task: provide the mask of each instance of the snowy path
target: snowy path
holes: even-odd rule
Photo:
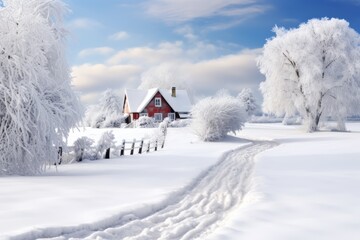
[[[154,206],[151,211],[145,214],[140,211],[127,214],[120,217],[101,230],[94,225],[69,229],[50,231],[45,230],[42,234],[38,232],[33,235],[59,240],[64,239],[128,239],[137,240],[154,239],[191,239],[202,238],[212,231],[225,217],[232,208],[239,205],[245,195],[249,191],[254,162],[254,156],[263,151],[275,146],[274,142],[257,141],[252,144],[226,153],[218,163],[199,176],[195,181],[180,192],[173,195],[159,207]],[[59,234],[54,235],[55,231]]]

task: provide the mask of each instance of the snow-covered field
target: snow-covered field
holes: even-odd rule
[[[230,136],[224,142],[208,143],[199,142],[188,128],[169,129],[165,148],[152,153],[107,160],[101,160],[60,166],[57,171],[53,167],[45,176],[31,177],[0,177],[0,239],[35,239],[39,237],[64,236],[60,238],[121,239],[131,236],[138,236],[131,239],[191,239],[202,234],[202,239],[360,239],[360,189],[360,127],[360,123],[351,123],[347,125],[351,132],[342,133],[332,132],[303,133],[298,126],[283,126],[279,124],[249,124],[235,137]],[[118,129],[113,131],[118,140],[138,138],[152,134],[153,129]],[[86,132],[72,132],[70,143],[80,136],[85,135],[96,139],[102,130],[88,129]],[[263,152],[275,144],[256,141],[252,144],[243,138],[258,140],[274,140],[281,145]]]
[[[216,231],[209,239],[213,240],[242,239],[256,240],[269,239],[317,239],[340,239],[355,240],[360,238],[360,128],[360,123],[347,123],[348,128],[352,132],[327,132],[305,133],[299,132],[299,126],[283,126],[276,124],[254,124],[247,127],[241,135],[247,137],[275,139],[281,145],[258,155],[255,167],[256,185],[252,193],[248,195],[249,201],[256,199],[256,203],[244,204],[231,214],[223,226]]]

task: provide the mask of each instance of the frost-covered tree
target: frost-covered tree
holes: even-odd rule
[[[218,140],[226,136],[230,132],[235,132],[242,129],[242,127],[247,118],[247,114],[245,110],[245,106],[236,98],[222,93],[223,94],[218,94],[214,97],[210,97],[200,100],[193,108],[191,112],[193,119],[191,126],[195,133],[201,140],[206,141],[213,141]]]
[[[97,143],[97,147],[96,148],[98,156],[98,158],[103,158],[107,149],[111,148],[115,148],[115,137],[112,131],[108,131],[103,133]]]
[[[264,47],[262,55],[258,58],[258,65],[261,72],[267,77],[260,87],[264,97],[263,110],[280,116],[285,114],[292,115],[298,112],[304,120],[308,131],[316,131],[321,118],[329,116],[338,120],[339,129],[345,130],[344,118],[349,114],[359,113],[360,61],[360,41],[359,34],[349,27],[349,23],[344,20],[322,18],[324,19],[312,19],[295,29],[273,28],[276,36],[268,40]]]
[[[102,95],[97,105],[93,105],[88,108],[85,114],[85,121],[88,126],[95,128],[101,128],[120,127],[123,122],[124,124],[125,119],[122,113],[122,98],[114,91],[108,88]]]
[[[63,27],[63,15],[67,9],[61,0],[6,0],[3,7],[0,11],[0,152],[0,174],[10,174],[31,175],[43,172],[47,165],[52,165],[57,159],[58,147],[64,145],[63,141],[67,138],[69,130],[79,121],[81,110],[79,102],[70,85],[70,74],[65,55],[65,42],[66,32]]]
[[[256,105],[256,100],[251,89],[249,88],[245,88],[238,94],[237,98],[245,105],[245,109],[249,116],[253,115],[256,111],[258,107],[257,103]]]

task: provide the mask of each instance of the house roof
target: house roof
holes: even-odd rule
[[[129,108],[130,112],[142,112],[149,103],[153,98],[157,92],[161,92],[160,93],[175,112],[190,112],[192,106],[187,90],[176,90],[176,97],[171,97],[171,90],[157,88],[153,88],[148,90],[132,89],[125,89],[125,95],[128,100]]]

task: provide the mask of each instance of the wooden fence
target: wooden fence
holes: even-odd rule
[[[167,128],[163,128],[162,133],[163,135],[159,138],[154,140],[150,139],[144,139],[138,140],[134,139],[130,141],[123,139],[120,146],[115,147],[112,152],[113,152],[115,156],[119,156],[139,154],[148,153],[152,151],[158,151],[159,148],[164,148],[167,131]],[[66,152],[67,157],[65,158],[70,159],[68,158],[74,159],[79,162],[83,160],[85,150],[81,149],[78,157],[75,152],[74,147],[67,147],[67,154]],[[56,164],[60,165],[63,161],[64,157],[64,149],[61,147],[59,147],[58,152],[58,160]],[[101,158],[107,159],[111,159],[111,148],[107,148],[103,157],[102,155]],[[115,153],[118,152],[118,154]]]
[[[148,153],[151,151],[157,151],[159,147],[163,148],[165,143],[165,136],[162,141],[156,140],[153,141],[149,140],[145,140],[143,139],[139,140],[133,139],[133,141],[129,141],[123,140],[121,144],[120,149],[116,148],[119,152],[119,156],[127,155],[125,154],[127,153],[130,155],[139,154],[143,154],[144,152]],[[106,159],[110,159],[110,154],[111,150],[109,147],[105,152],[104,158]]]

